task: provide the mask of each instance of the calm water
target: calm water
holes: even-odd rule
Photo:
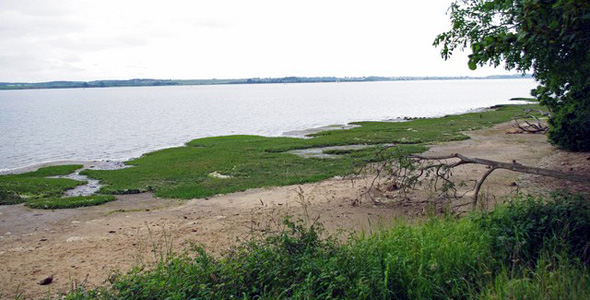
[[[512,97],[526,97],[535,84],[532,79],[504,80],[403,81],[393,82],[241,85],[116,88],[0,91],[0,169],[10,169],[45,162],[63,160],[121,160],[139,156],[152,150],[181,145],[194,138],[235,134],[251,134],[275,136],[291,131],[363,120],[383,120],[406,116],[429,117],[463,112],[473,109],[509,102]]]

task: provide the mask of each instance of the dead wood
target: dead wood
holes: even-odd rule
[[[474,195],[472,204],[474,208],[477,205],[480,189],[487,177],[494,171],[498,169],[504,169],[517,172],[536,175],[546,176],[571,181],[585,183],[590,183],[590,176],[579,174],[567,173],[555,170],[526,166],[513,161],[510,163],[496,161],[484,159],[467,157],[460,154],[457,153],[449,155],[430,157],[432,156],[412,155],[409,157],[415,159],[422,161],[440,161],[452,159],[458,159],[458,161],[451,163],[443,163],[451,169],[460,165],[467,164],[478,164],[487,166],[490,168],[486,172],[477,182],[474,189]],[[423,167],[421,169],[425,170],[434,166],[439,166],[440,163]]]
[[[535,119],[536,122],[530,122],[526,120],[523,120],[522,123],[518,121],[518,117],[513,119],[515,124],[513,125],[516,129],[516,131],[507,133],[520,133],[541,134],[545,134],[549,127],[545,124],[535,116],[531,115],[532,116],[528,116],[528,118]]]

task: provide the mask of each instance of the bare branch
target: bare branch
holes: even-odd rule
[[[522,173],[552,177],[565,180],[586,183],[590,183],[590,176],[586,175],[567,173],[555,170],[525,166],[514,161],[512,163],[508,163],[484,159],[467,157],[457,153],[449,155],[434,157],[430,157],[418,155],[411,155],[411,157],[427,160],[459,159],[465,164],[477,164],[486,165],[496,169],[504,169]]]
[[[486,179],[496,168],[492,167],[484,174],[476,184],[474,192],[473,208],[476,208],[476,206],[478,202],[480,189]]]
[[[478,158],[472,158],[456,153],[455,154],[439,156],[432,156],[412,155],[408,157],[420,160],[433,161],[439,161],[457,159],[460,161],[446,164],[451,169],[462,164],[475,164],[484,165],[490,167],[477,182],[474,189],[473,201],[472,204],[475,209],[479,199],[479,193],[484,182],[492,172],[498,169],[504,169],[517,172],[536,175],[547,176],[560,179],[584,183],[590,183],[590,176],[583,174],[577,174],[567,173],[555,170],[533,167],[529,166],[525,166],[514,161],[510,163],[496,161]],[[438,176],[449,183],[449,179],[444,176]],[[440,164],[428,166],[423,168],[428,168],[432,166],[440,166]]]

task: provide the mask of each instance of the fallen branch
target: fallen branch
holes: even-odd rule
[[[411,155],[410,158],[421,160],[437,160],[460,159],[457,162],[448,164],[449,168],[453,168],[460,165],[467,164],[477,164],[489,166],[491,168],[476,182],[473,199],[473,208],[477,205],[480,189],[487,177],[494,171],[498,169],[504,169],[517,172],[536,175],[546,176],[571,181],[585,183],[590,183],[590,176],[586,175],[567,173],[555,170],[526,166],[525,166],[514,161],[512,163],[508,163],[484,159],[478,158],[471,158],[457,153],[451,155],[431,157],[419,155]],[[428,168],[429,166],[423,167]]]
[[[537,117],[533,116],[529,118],[533,118],[537,121],[536,123],[532,123],[525,120],[522,121],[525,123],[524,125],[519,122],[517,118],[514,118],[514,123],[515,121],[514,127],[516,127],[517,131],[515,132],[508,132],[511,133],[527,133],[536,134],[538,133],[543,134],[548,130],[548,126],[544,124]]]

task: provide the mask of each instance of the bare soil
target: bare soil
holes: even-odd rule
[[[392,218],[420,219],[427,213],[427,199],[423,191],[401,201],[393,199],[379,206],[363,195],[372,178],[370,174],[353,178],[336,178],[317,183],[294,186],[255,189],[237,193],[187,201],[160,199],[148,193],[143,194],[118,196],[117,200],[100,206],[74,209],[54,210],[42,210],[30,209],[22,205],[0,206],[0,291],[0,297],[13,298],[18,292],[28,298],[45,298],[47,294],[66,293],[73,285],[85,282],[91,287],[103,284],[115,270],[125,271],[137,264],[157,260],[159,255],[171,249],[179,252],[194,243],[203,245],[207,251],[220,255],[241,240],[245,240],[280,222],[283,215],[292,214],[308,220],[318,219],[330,233],[368,231],[388,224]],[[590,172],[590,153],[570,153],[557,150],[548,144],[544,135],[504,134],[512,127],[506,123],[489,129],[469,132],[471,140],[434,145],[424,155],[437,155],[460,153],[468,156],[508,162],[514,160],[525,165],[553,168],[584,174]],[[507,195],[519,192],[545,193],[557,187],[571,187],[578,191],[590,191],[588,186],[498,170],[487,179],[483,189],[488,204],[499,202]],[[483,175],[485,167],[467,165],[454,174],[458,180],[466,180]],[[42,286],[37,283],[51,274],[55,276],[52,284]],[[355,198],[360,205],[352,206]]]

